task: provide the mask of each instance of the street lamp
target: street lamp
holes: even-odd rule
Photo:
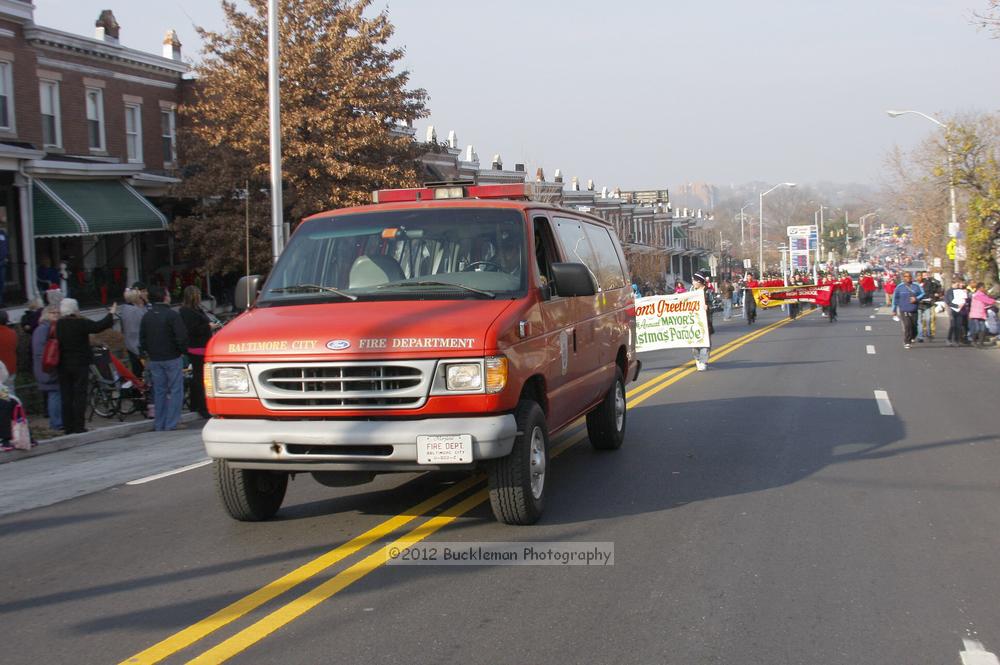
[[[873,212],[862,215],[859,220],[859,224],[862,238],[861,239],[862,245],[862,249],[866,249],[866,240],[867,236],[865,224],[865,219],[869,217],[878,215],[878,211],[873,211]]]
[[[758,240],[759,248],[759,263],[758,268],[761,280],[763,278],[764,269],[763,256],[763,200],[765,196],[780,187],[784,186],[791,187],[795,187],[796,183],[785,182],[787,183],[781,183],[760,194],[759,199],[759,236]]]
[[[752,202],[748,202],[748,203],[741,207],[740,212],[741,236],[741,249],[744,244],[745,240],[744,233],[744,219],[745,217],[744,210],[752,204]]]
[[[950,137],[948,134],[948,126],[931,116],[919,111],[911,110],[886,110],[889,116],[894,118],[906,114],[913,114],[918,115],[934,123],[945,130],[946,148],[949,172],[949,189],[952,229],[955,229],[957,238],[957,231],[958,227],[956,207],[956,198],[954,182],[954,171],[952,151]],[[954,273],[956,276],[959,272],[959,261],[958,254],[956,251],[954,262]]]

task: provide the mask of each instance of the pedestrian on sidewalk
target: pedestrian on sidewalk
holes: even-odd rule
[[[52,330],[59,318],[59,310],[57,306],[49,305],[43,309],[38,325],[32,334],[31,341],[34,376],[39,390],[45,397],[50,429],[55,430],[63,430],[62,407],[58,372],[49,373],[44,371],[42,364],[44,350]]]
[[[950,322],[947,341],[948,346],[962,345],[967,344],[967,336],[968,316],[970,305],[970,295],[965,286],[964,281],[959,275],[954,280],[951,288],[946,291],[944,300],[948,308]]]
[[[932,341],[936,330],[935,320],[936,314],[936,304],[941,298],[941,285],[929,270],[923,273],[919,282],[923,295],[918,304],[918,342]]]
[[[112,327],[118,303],[113,303],[107,315],[99,321],[94,321],[80,315],[78,301],[72,298],[63,298],[60,303],[60,312],[59,321],[56,327],[56,337],[59,343],[60,356],[58,370],[62,410],[62,423],[67,434],[85,432],[85,417],[88,395],[89,367],[92,362],[92,353],[89,336]]]
[[[986,293],[984,282],[978,282],[975,287],[975,291],[972,296],[969,314],[969,331],[973,342],[977,348],[985,348],[987,308],[993,306],[997,301]]]
[[[122,307],[119,314],[124,341],[133,373],[138,377],[143,377],[143,368],[139,351],[139,332],[141,320],[147,312],[146,305],[139,290],[134,288],[126,288],[124,294],[125,303]]]
[[[16,395],[15,387],[16,383],[18,338],[16,332],[9,324],[8,314],[6,310],[0,310],[0,360],[5,366],[7,372],[7,376],[3,382],[11,395]]]
[[[916,319],[919,300],[922,296],[922,290],[912,282],[912,274],[905,271],[902,275],[903,281],[894,288],[892,303],[892,315],[898,315],[903,330],[904,348],[909,349],[917,334],[917,326]]]
[[[731,319],[731,315],[733,303],[733,295],[735,290],[732,282],[728,278],[722,282],[720,289],[720,293],[723,300],[723,308],[724,320],[727,321]]]
[[[154,431],[176,430],[180,421],[183,394],[182,355],[188,347],[188,338],[186,329],[180,315],[170,307],[170,294],[163,286],[153,285],[148,290],[152,307],[141,320],[139,350],[147,357],[152,378],[155,412]]]
[[[713,316],[710,304],[710,293],[707,287],[709,276],[705,271],[696,271],[692,277],[692,285],[693,289],[701,291],[704,299],[707,319],[708,337],[709,345],[705,347],[693,348],[692,350],[695,360],[697,371],[703,371],[707,370],[709,358],[711,336],[714,332],[712,317]]]
[[[211,417],[207,409],[203,381],[205,348],[217,325],[213,323],[202,307],[202,295],[200,289],[193,285],[188,285],[183,292],[183,303],[179,313],[187,332],[188,340],[187,354],[191,362],[192,370],[190,389],[190,397],[191,409],[198,412],[201,417],[206,419]]]

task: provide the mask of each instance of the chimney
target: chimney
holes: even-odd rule
[[[554,182],[557,183],[563,183],[563,177],[560,169],[556,169],[554,175]]]
[[[95,38],[99,40],[114,44],[119,44],[120,26],[114,16],[112,10],[107,9],[102,11],[95,23]]]
[[[457,149],[457,136],[455,130],[450,130],[448,137],[448,144],[449,148],[453,149]]]
[[[587,184],[587,191],[595,191],[595,185],[593,179],[588,179]]]
[[[500,154],[495,154],[493,157],[491,167],[494,170],[500,171],[503,170],[503,163]]]
[[[545,182],[545,177],[544,172],[542,167],[538,167],[536,170],[536,182]]]
[[[466,162],[474,163],[478,164],[479,160],[478,154],[476,153],[472,144],[469,144],[466,149],[464,160]]]
[[[515,166],[515,172],[525,172],[525,165],[522,163],[516,163]]]
[[[603,186],[601,192],[601,198],[603,199],[607,199],[608,197],[608,190],[606,186]]]
[[[437,136],[436,131],[433,125],[427,126],[426,135],[426,143],[437,143]]]
[[[175,31],[171,29],[167,31],[163,41],[163,45],[162,54],[164,58],[168,58],[177,61],[181,61],[181,47],[182,45]]]
[[[577,176],[573,176],[571,180],[571,191],[580,191],[579,181]]]

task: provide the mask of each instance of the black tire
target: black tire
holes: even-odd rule
[[[521,400],[515,411],[518,432],[511,453],[505,457],[491,460],[487,464],[490,501],[494,517],[502,523],[516,525],[527,525],[535,523],[540,517],[543,511],[548,462],[549,435],[544,413],[538,404],[530,400]],[[541,464],[541,475],[537,478],[536,469]],[[533,479],[537,484],[533,488]]]
[[[89,399],[89,404],[92,411],[91,418],[95,415],[105,418],[110,418],[115,416],[117,412],[117,406],[110,390],[104,389],[92,383]]]
[[[592,447],[599,450],[615,450],[620,448],[624,440],[627,411],[624,380],[621,370],[617,368],[615,374],[614,382],[600,405],[588,414],[586,419],[588,434]]]
[[[213,466],[214,476],[217,493],[228,514],[235,520],[251,522],[267,520],[275,515],[280,508],[286,492],[288,481],[288,473],[231,468],[225,460],[216,459]]]

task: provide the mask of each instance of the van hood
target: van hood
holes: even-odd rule
[[[465,300],[443,301],[414,300],[410,301],[367,301],[254,308],[233,320],[212,337],[207,350],[208,359],[214,361],[267,361],[284,356],[315,360],[359,359],[399,354],[415,357],[482,355],[486,349],[486,336],[492,324],[514,300]]]

